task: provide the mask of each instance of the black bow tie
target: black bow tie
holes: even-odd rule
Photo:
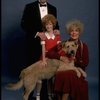
[[[40,4],[40,7],[46,7],[47,5],[46,4],[42,5],[44,4]]]

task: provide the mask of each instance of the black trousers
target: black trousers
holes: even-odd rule
[[[48,95],[47,84],[47,80],[43,80],[42,82],[42,86],[40,94],[40,100],[49,100],[48,97]]]

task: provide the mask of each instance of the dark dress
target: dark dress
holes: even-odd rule
[[[74,70],[69,70],[67,71],[60,71],[56,73],[54,87],[54,92],[58,94],[67,93],[70,95],[71,100],[89,100],[88,95],[88,83],[86,79],[82,76],[79,78],[77,77],[76,72],[72,71]],[[87,66],[89,61],[88,48],[86,44],[85,43],[81,43],[83,44],[83,48],[81,45],[80,39],[78,42],[79,46],[76,54],[76,60],[75,65],[76,67],[80,67],[81,68],[85,71],[85,70]]]

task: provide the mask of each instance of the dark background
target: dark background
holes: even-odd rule
[[[3,81],[7,78],[15,78],[17,79],[21,70],[24,68],[25,68],[26,57],[25,50],[26,41],[25,40],[25,34],[21,28],[20,24],[25,4],[35,1],[36,0],[2,0],[1,3],[1,55],[2,81]],[[98,87],[99,63],[99,9],[98,11],[99,5],[99,0],[48,0],[48,2],[57,7],[58,15],[58,19],[60,27],[61,32],[61,36],[62,40],[65,40],[69,38],[67,34],[66,35],[65,26],[66,22],[73,19],[77,19],[81,20],[84,24],[84,31],[81,36],[81,39],[87,43],[89,50],[89,55],[90,59],[89,64],[86,71],[87,71],[88,76],[87,79],[90,83],[92,80],[92,79],[97,83],[97,87]]]

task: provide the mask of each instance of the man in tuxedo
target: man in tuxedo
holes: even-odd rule
[[[57,11],[56,7],[55,7],[47,2],[47,0],[37,0],[37,1],[27,4],[25,7],[21,21],[21,26],[24,31],[25,31],[26,35],[26,53],[27,57],[26,57],[27,59],[26,66],[28,66],[32,64],[33,63],[34,63],[39,60],[40,57],[42,52],[42,48],[40,42],[40,38],[38,37],[35,38],[36,33],[38,32],[42,32],[42,24],[41,20],[45,15],[50,14],[54,15],[57,19]],[[48,100],[47,88],[46,85],[47,87],[47,82],[46,82],[47,80],[43,80],[43,83],[41,92],[40,96],[41,94],[41,100]],[[33,93],[31,93],[29,97],[29,100],[33,100],[31,98]],[[58,22],[55,29],[58,29],[59,31],[59,27]]]

